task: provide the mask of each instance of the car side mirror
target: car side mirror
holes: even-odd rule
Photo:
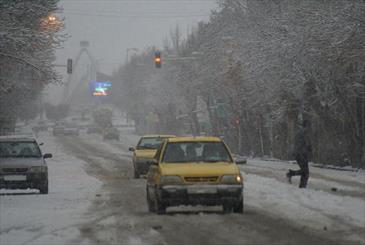
[[[245,158],[241,158],[243,157],[239,158],[236,158],[235,160],[236,164],[246,164],[247,163],[247,159]]]
[[[44,145],[43,141],[42,143],[39,143],[39,146],[43,146]]]
[[[148,161],[148,164],[152,166],[158,166],[158,161],[156,159],[152,159]]]
[[[133,147],[129,147],[129,151],[134,152],[135,150],[135,148]]]
[[[43,158],[45,159],[48,158],[52,158],[53,156],[53,155],[49,153],[45,153],[47,154],[44,154]]]

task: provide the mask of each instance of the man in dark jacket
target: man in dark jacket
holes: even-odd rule
[[[293,176],[301,176],[299,188],[306,188],[308,181],[309,175],[309,171],[308,162],[312,156],[312,149],[310,137],[309,132],[311,126],[309,120],[304,120],[301,128],[298,132],[295,137],[294,144],[293,154],[301,170],[291,170],[290,168],[286,175],[290,183]]]

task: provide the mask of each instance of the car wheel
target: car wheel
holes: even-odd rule
[[[139,179],[140,178],[140,174],[139,173],[136,169],[135,167],[134,170],[134,177],[135,179]]]
[[[234,213],[243,213],[244,209],[244,204],[242,199],[239,203],[237,203],[233,210]]]
[[[156,192],[156,188],[154,192],[155,193],[155,197],[154,204],[155,205],[154,209],[155,209],[157,214],[161,215],[166,213],[166,210],[167,206],[163,204],[160,202],[159,202],[157,193]]]
[[[232,213],[233,210],[232,205],[228,204],[223,204],[223,212],[226,213]]]
[[[40,194],[48,194],[48,181],[45,181],[39,188]]]
[[[150,194],[148,186],[146,189],[147,197],[148,211],[150,212],[154,212],[152,213],[156,212],[155,206],[153,201],[150,199]]]
[[[155,202],[155,207],[157,214],[160,214],[161,215],[166,213],[166,206],[162,204],[156,199]]]

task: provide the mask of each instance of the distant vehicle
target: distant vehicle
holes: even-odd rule
[[[109,128],[104,129],[103,134],[103,140],[118,140],[118,142],[120,138],[119,137],[119,132],[117,128],[113,127],[109,127]]]
[[[52,158],[52,154],[46,154],[42,155],[41,151],[37,142],[33,137],[29,136],[14,135],[12,136],[0,136],[0,188],[15,189],[25,189],[30,188],[39,189],[41,194],[48,194],[48,170],[45,158]]]
[[[87,129],[86,133],[89,134],[94,134],[98,133],[101,134],[102,132],[102,128],[98,127],[100,126],[93,125],[91,127],[90,125]]]
[[[79,121],[80,122],[91,121],[91,118],[87,117],[73,117],[71,120],[75,122]]]
[[[151,167],[147,175],[147,200],[149,211],[161,214],[165,213],[167,207],[171,206],[188,205],[207,205],[211,206],[222,205],[225,213],[233,212],[238,213],[243,213],[243,179],[239,169],[234,161],[228,148],[221,139],[214,137],[176,137],[166,139],[157,152],[155,157],[151,162],[154,166]]]
[[[71,136],[78,136],[79,134],[79,128],[76,126],[72,125],[62,122],[57,122],[55,126],[53,128],[53,135],[56,136],[60,135]]]
[[[54,136],[63,135],[64,133],[64,128],[65,130],[64,126],[57,125],[59,126],[54,126],[53,130],[53,134]]]
[[[87,117],[74,117],[72,118],[71,119],[71,123],[74,125],[78,125],[76,126],[80,129],[84,129],[88,128],[88,127],[90,124],[91,118]]]
[[[46,122],[42,121],[39,121],[37,125],[32,127],[32,130],[35,132],[43,131],[47,131],[48,130],[48,126]]]
[[[132,163],[133,161],[134,171],[134,177],[139,179],[140,175],[146,175],[150,167],[149,163],[151,159],[153,159],[155,155],[157,150],[160,146],[163,140],[170,137],[176,137],[173,135],[146,135],[142,137],[141,138],[136,147],[137,148],[131,147],[128,150],[133,152]]]
[[[79,128],[76,126],[65,126],[64,130],[63,135],[68,136],[79,136]]]

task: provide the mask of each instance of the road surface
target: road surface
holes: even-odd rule
[[[202,208],[198,209],[176,208],[168,211],[168,215],[161,216],[149,213],[147,209],[144,179],[133,179],[133,170],[130,158],[127,151],[129,145],[125,143],[113,143],[119,146],[121,153],[110,153],[80,138],[75,139],[63,138],[63,144],[72,154],[88,163],[87,172],[103,182],[101,196],[95,200],[94,204],[90,209],[90,213],[98,214],[94,220],[82,227],[84,237],[90,239],[97,244],[122,244],[126,243],[137,244],[335,244],[338,236],[329,232],[314,232],[304,227],[292,224],[287,220],[273,214],[262,213],[253,206],[245,205],[245,211],[243,215],[236,214],[224,215],[219,208],[212,210]]]
[[[49,135],[44,136],[45,144],[57,145],[57,152],[49,167],[58,173],[51,173],[50,194],[45,196],[35,195],[0,196],[0,217],[6,217],[0,220],[0,244],[95,244],[99,245],[134,244],[283,244],[364,244],[365,238],[364,220],[365,210],[363,193],[365,184],[361,177],[348,175],[336,180],[337,172],[328,174],[323,170],[314,170],[310,189],[300,190],[294,185],[289,185],[283,177],[288,164],[249,160],[248,164],[241,167],[245,173],[245,214],[223,214],[220,207],[190,207],[168,208],[166,216],[147,212],[145,188],[145,179],[134,179],[130,153],[127,148],[136,143],[139,137],[128,134],[121,135],[121,141],[103,142],[100,136],[83,134],[79,137],[53,137]],[[25,212],[21,210],[27,206],[27,201],[35,210],[39,204],[46,210],[37,210],[37,216],[30,211]],[[333,183],[340,189],[335,193],[331,193],[330,187]],[[22,217],[28,217],[28,221],[21,223]],[[57,189],[61,185],[65,186],[61,189]],[[18,213],[17,219],[13,218]]]

